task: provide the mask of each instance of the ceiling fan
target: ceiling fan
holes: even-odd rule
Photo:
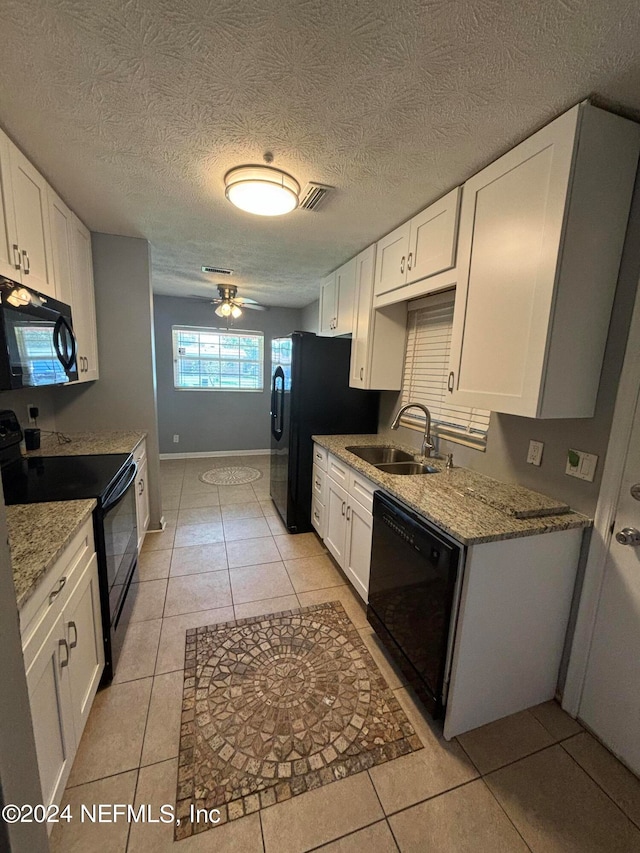
[[[246,298],[241,298],[237,297],[237,287],[233,285],[229,286],[220,284],[217,286],[219,298],[211,301],[211,304],[216,305],[215,312],[218,317],[237,319],[242,315],[244,308],[263,311],[268,310],[266,306],[261,305],[254,300]]]

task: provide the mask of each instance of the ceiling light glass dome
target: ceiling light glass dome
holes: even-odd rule
[[[295,209],[299,202],[300,185],[293,177],[278,169],[268,166],[253,165],[236,167],[225,174],[225,192],[227,199],[237,207],[249,213],[264,216],[276,216],[285,214]]]

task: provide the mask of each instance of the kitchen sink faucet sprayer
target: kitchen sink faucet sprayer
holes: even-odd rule
[[[390,429],[396,430],[399,428],[401,416],[410,408],[419,408],[425,415],[425,430],[423,440],[421,454],[426,457],[431,457],[432,452],[435,448],[431,436],[431,415],[429,409],[423,404],[411,402],[402,406],[396,415]]]

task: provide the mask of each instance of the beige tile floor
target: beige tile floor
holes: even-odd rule
[[[73,824],[56,826],[51,839],[55,853],[138,853],[142,851],[186,853],[291,853],[321,848],[328,853],[431,851],[443,853],[530,851],[537,853],[627,853],[640,850],[640,781],[552,701],[445,742],[438,725],[422,714],[418,701],[384,653],[368,625],[362,605],[314,534],[288,536],[268,497],[268,456],[162,462],[161,467],[166,531],[148,535],[140,559],[140,585],[115,682],[96,697],[64,797],[77,814],[80,804],[117,803],[149,804],[156,816],[161,804],[175,804],[185,629],[336,599],[341,600],[424,743],[424,749],[174,844],[172,826],[160,823]],[[215,488],[198,481],[199,472],[222,464],[244,464],[260,468],[266,475],[252,485]]]

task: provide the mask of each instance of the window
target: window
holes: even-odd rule
[[[263,333],[224,330],[186,326],[173,328],[174,388],[188,390],[263,391],[263,362],[264,342]]]
[[[401,403],[422,402],[431,411],[434,435],[481,449],[485,448],[490,412],[480,409],[456,405],[451,402],[447,386],[455,294],[454,289],[420,299],[409,305],[407,346]],[[424,429],[425,417],[419,410],[411,410],[402,417],[402,425]]]

